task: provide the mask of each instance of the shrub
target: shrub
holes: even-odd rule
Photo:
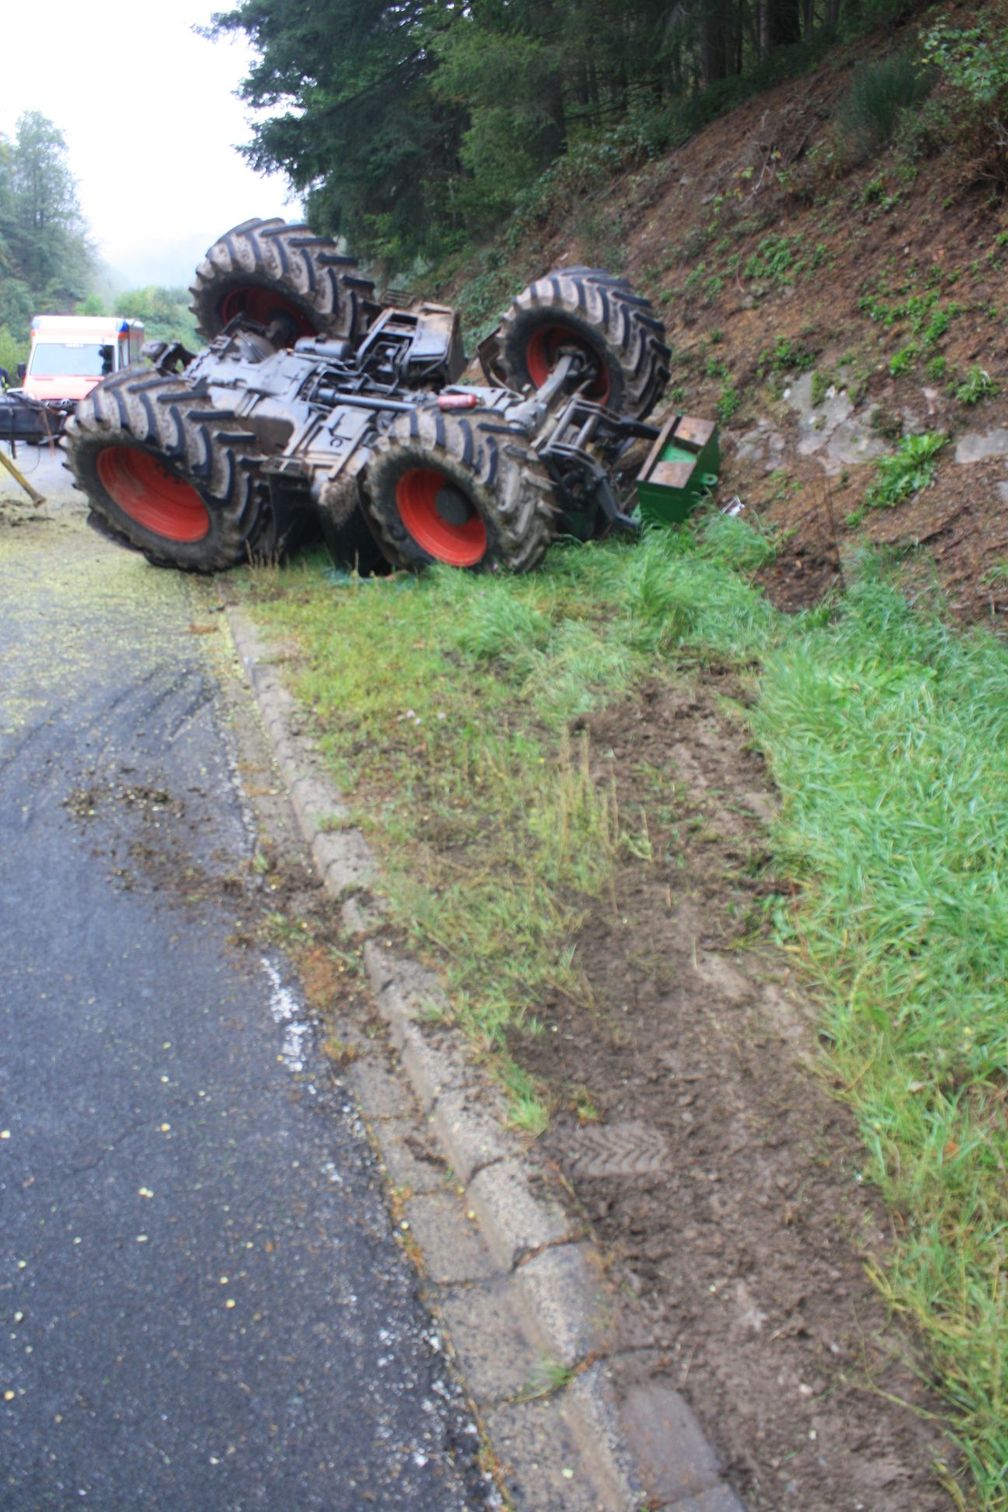
[[[952,135],[946,102],[940,97],[932,96],[915,111],[904,111],[900,116],[894,138],[894,146],[900,157],[910,164],[936,156],[949,141]]]
[[[797,239],[781,234],[771,234],[761,239],[756,249],[745,265],[744,278],[768,282],[781,286],[794,280],[797,273],[796,257]]]
[[[738,391],[730,381],[726,381],[722,389],[717,402],[716,411],[718,420],[723,424],[727,424],[734,416],[741,404],[741,397]]]
[[[0,325],[0,367],[4,368],[10,375],[12,384],[16,382],[16,373],[18,364],[27,360],[27,345],[17,340],[11,333],[6,326]]]
[[[919,355],[918,349],[913,343],[909,343],[894,354],[889,363],[890,374],[895,377],[911,370],[916,363]]]
[[[842,155],[850,166],[873,157],[893,140],[904,112],[913,112],[924,102],[933,87],[934,75],[931,69],[921,69],[910,53],[899,53],[880,60],[859,65],[855,70],[850,90],[836,112],[834,126]]]
[[[996,395],[999,391],[999,384],[992,379],[987,371],[976,365],[970,367],[965,377],[952,389],[953,397],[965,406],[973,406],[982,399]]]
[[[924,60],[940,80],[949,104],[948,116],[956,137],[974,159],[979,176],[993,178],[1001,187],[1008,187],[1008,26],[984,16],[975,27],[959,28],[942,23],[931,28],[925,35],[922,47]]]

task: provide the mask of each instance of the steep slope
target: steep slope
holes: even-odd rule
[[[919,581],[936,575],[956,616],[998,618],[1008,610],[1004,563],[1008,555],[1008,393],[999,391],[1008,360],[1008,210],[1000,186],[949,141],[955,104],[938,93],[921,114],[907,112],[896,145],[860,154],[852,144],[842,111],[860,64],[880,56],[905,57],[917,46],[922,24],[971,22],[976,13],[958,5],[928,11],[920,25],[876,35],[835,54],[825,68],[752,98],[669,154],[583,196],[570,186],[554,213],[531,225],[513,259],[493,258],[493,282],[517,284],[547,267],[583,261],[617,268],[662,307],[675,355],[669,406],[721,418],[726,461],[721,486],[778,531],[784,547],[765,583],[778,604],[798,607],[842,580],[845,558],[866,539],[914,560]],[[863,508],[878,458],[898,451],[906,436],[942,435],[933,485],[891,508]],[[489,276],[483,272],[474,283],[481,297]]]

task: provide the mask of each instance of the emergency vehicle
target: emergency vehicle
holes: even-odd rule
[[[31,321],[31,348],[21,387],[28,397],[45,403],[71,407],[87,395],[102,378],[139,362],[144,338],[143,322],[117,316],[36,315]]]

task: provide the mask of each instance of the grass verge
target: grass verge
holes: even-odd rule
[[[915,614],[893,588],[868,569],[830,624],[796,631],[766,661],[756,725],[785,800],[785,819],[777,839],[803,889],[784,926],[784,942],[821,976],[834,1066],[856,1111],[867,1150],[867,1173],[879,1184],[894,1215],[899,1242],[877,1281],[897,1311],[910,1315],[928,1340],[984,1508],[1008,1506],[1006,1253],[1008,1113],[1008,654],[988,635],[955,636],[935,617]]]
[[[541,572],[524,578],[478,577],[446,570],[389,579],[340,579],[318,564],[283,575],[283,597],[259,604],[262,617],[298,635],[308,660],[299,691],[315,711],[335,777],[382,858],[388,902],[416,945],[436,954],[446,974],[453,1016],[485,1051],[499,1054],[516,1025],[536,1033],[536,1005],[546,987],[582,1001],[588,992],[572,948],[586,900],[606,895],[619,849],[638,842],[624,824],[612,791],[594,781],[587,746],[567,732],[576,716],[619,694],[681,644],[727,643],[744,656],[767,635],[773,611],[741,578],[723,570],[724,559],[757,562],[771,547],[751,529],[717,517],[696,547],[688,537],[656,532],[637,549],[556,548]],[[544,1112],[512,1065],[502,1070],[521,1127],[540,1127]]]
[[[335,775],[384,859],[391,908],[419,949],[440,962],[454,1018],[497,1063],[519,1126],[536,1133],[548,1116],[541,1092],[505,1053],[513,1030],[537,1033],[536,1005],[546,987],[587,1004],[591,988],[579,972],[574,941],[587,900],[607,897],[616,858],[640,845],[640,814],[630,823],[573,727],[579,715],[646,678],[700,676],[708,654],[758,670],[753,729],[770,761],[783,798],[776,872],[792,877],[796,892],[773,910],[779,939],[820,986],[828,1064],[858,1118],[866,1149],[865,1174],[881,1186],[894,1216],[897,1241],[875,1278],[895,1309],[913,1318],[928,1340],[981,1508],[1008,1507],[1008,1427],[1005,1422],[1008,1069],[1008,654],[989,635],[953,635],[935,615],[915,612],[870,561],[843,600],[796,618],[777,615],[749,580],[773,545],[744,523],[715,515],[690,532],[652,534],[636,547],[555,548],[541,572],[520,580],[433,571],[422,577],[336,583],[320,562],[283,576],[284,597],[258,606],[261,617],[298,636],[306,656],[300,694],[315,710]]]

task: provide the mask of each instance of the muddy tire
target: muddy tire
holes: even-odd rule
[[[231,413],[216,410],[180,378],[126,371],[102,382],[77,407],[66,428],[63,444],[66,465],[108,532],[140,550],[153,564],[209,574],[257,557],[272,556],[276,547],[267,491],[259,479],[260,461],[254,438]]]
[[[625,279],[596,269],[574,268],[559,271],[534,282],[516,296],[502,320],[498,336],[500,365],[508,385],[519,390],[539,388],[546,382],[562,349],[573,347],[585,355],[595,372],[586,397],[617,412],[640,420],[647,416],[661,397],[668,381],[670,353],[663,324],[648,301],[635,293]]]
[[[286,345],[301,336],[319,336],[359,343],[373,317],[374,283],[360,274],[353,259],[340,253],[332,239],[315,235],[307,226],[274,219],[251,219],[232,229],[211,246],[196,270],[191,307],[203,339],[211,340],[238,314],[278,331],[278,345]]]
[[[390,430],[377,441],[363,480],[363,507],[379,544],[393,566],[416,569],[436,561],[463,568],[525,572],[538,565],[555,533],[551,478],[521,432],[515,432],[490,412],[473,411],[463,416],[443,412],[434,405],[397,416]]]

